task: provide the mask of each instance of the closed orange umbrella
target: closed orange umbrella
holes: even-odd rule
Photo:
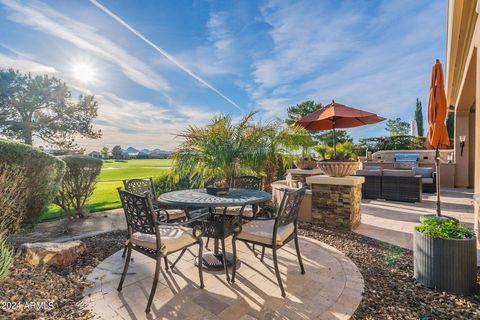
[[[437,204],[437,215],[441,217],[440,196],[440,156],[439,149],[449,147],[449,137],[445,122],[447,110],[446,99],[444,88],[444,81],[442,65],[438,59],[437,59],[432,69],[432,75],[430,84],[430,88],[428,108],[428,122],[427,145],[432,148],[436,149],[435,162],[436,162]]]
[[[373,113],[357,109],[342,104],[336,103],[333,99],[331,103],[309,114],[295,123],[297,125],[311,131],[333,130],[333,140],[334,156],[336,154],[335,128],[351,128],[380,122],[386,119]]]
[[[433,64],[430,86],[430,90],[428,108],[428,127],[427,142],[430,147],[435,149],[448,148],[449,144],[449,138],[447,129],[445,123],[447,108],[446,97],[444,87],[444,81],[442,65],[438,59],[434,65]]]

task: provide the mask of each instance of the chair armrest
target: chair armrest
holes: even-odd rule
[[[166,222],[162,222],[156,221],[157,225],[174,226],[185,226],[194,221],[200,221],[202,220],[209,215],[208,211],[207,213],[199,215],[194,218],[186,220],[187,221],[178,222],[174,222],[170,223]]]

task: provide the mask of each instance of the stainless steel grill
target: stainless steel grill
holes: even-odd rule
[[[418,164],[420,156],[418,153],[396,153],[394,157],[394,168],[397,169],[410,169],[418,167]]]

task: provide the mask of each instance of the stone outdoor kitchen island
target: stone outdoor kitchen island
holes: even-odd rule
[[[361,199],[362,197],[361,186],[364,182],[364,177],[355,176],[337,177],[332,177],[324,175],[306,177],[306,182],[311,186],[312,198],[311,208],[312,222],[322,225],[353,230],[361,223]]]

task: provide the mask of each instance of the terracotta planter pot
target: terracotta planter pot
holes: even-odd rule
[[[332,162],[327,161],[323,161],[318,163],[318,168],[322,170],[326,175],[333,177],[342,177],[351,175],[357,170],[359,166],[359,162],[352,162],[330,161]]]
[[[311,170],[317,167],[317,161],[313,160],[303,159],[299,160],[294,161],[295,166],[299,169],[306,170]]]

